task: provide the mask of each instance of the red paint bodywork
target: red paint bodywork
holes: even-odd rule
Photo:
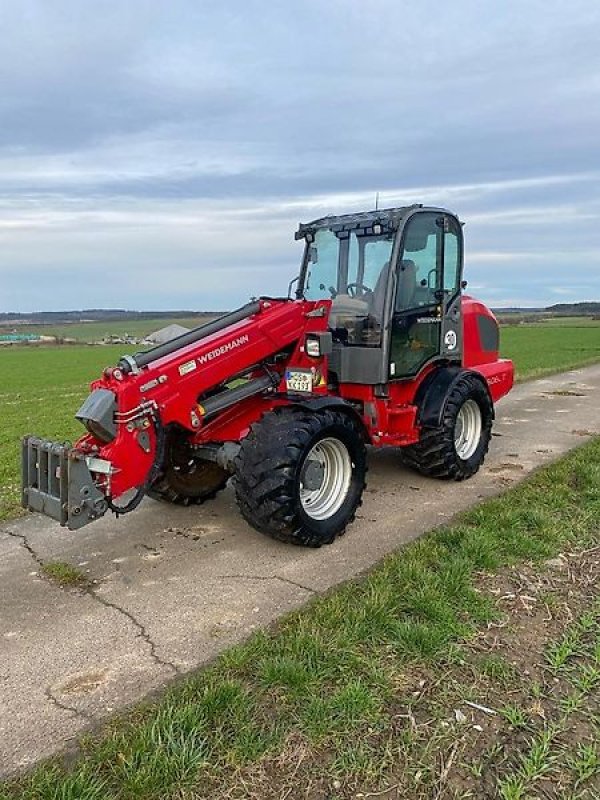
[[[259,313],[151,363],[137,374],[121,374],[119,370],[107,368],[101,379],[91,384],[92,389],[108,389],[116,395],[120,421],[116,438],[106,445],[88,433],[77,442],[76,449],[110,461],[115,470],[108,485],[104,476],[96,476],[108,495],[116,497],[145,482],[155,456],[155,435],[151,420],[151,406],[156,407],[163,425],[176,424],[190,432],[192,442],[198,444],[242,440],[247,433],[250,425],[272,408],[289,403],[285,382],[285,368],[314,368],[323,379],[312,395],[335,395],[352,402],[363,420],[367,438],[375,446],[391,445],[402,446],[416,442],[420,436],[415,395],[423,380],[440,365],[438,361],[425,367],[416,378],[390,381],[387,397],[378,397],[371,385],[343,384],[333,389],[327,385],[327,358],[312,359],[303,352],[306,333],[327,330],[329,301],[273,300],[261,299]],[[469,297],[462,297],[463,332],[463,365],[480,373],[486,381],[494,402],[510,390],[513,382],[513,362],[498,357],[498,351],[482,351],[477,325],[477,315],[494,317],[484,305]],[[242,374],[249,374],[264,375],[264,369],[257,365],[266,363],[271,372],[280,376],[279,388],[241,401],[208,420],[203,419],[202,401],[205,395]],[[138,427],[128,426],[122,417],[139,408],[141,403],[148,403],[148,412],[138,417]],[[150,437],[150,447],[143,447],[139,438],[142,430]],[[314,315],[319,306],[325,307],[325,313]]]

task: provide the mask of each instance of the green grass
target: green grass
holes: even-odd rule
[[[81,587],[86,585],[88,581],[84,573],[80,570],[67,562],[55,561],[44,563],[40,569],[40,573],[49,580],[64,588],[68,588]]]
[[[577,321],[553,320],[543,323],[536,323],[501,327],[501,354],[515,361],[517,379],[521,380],[567,370],[600,361],[600,321],[586,320]]]
[[[129,336],[137,338],[142,338],[155,331],[174,323],[190,328],[196,327],[214,318],[208,315],[200,315],[196,317],[181,317],[148,319],[116,320],[69,323],[54,325],[19,325],[13,328],[19,333],[32,333],[42,335],[76,339],[84,343],[96,342],[107,336]],[[0,334],[12,331],[12,327],[9,325],[0,327]]]
[[[584,744],[579,742],[575,755],[568,757],[568,765],[574,773],[575,779],[575,788],[589,780],[595,776],[600,774],[600,748],[596,743]]]
[[[494,652],[469,662],[464,648],[479,641],[491,623],[501,630],[502,618],[493,597],[481,588],[482,575],[517,564],[516,581],[526,567],[565,551],[590,551],[600,543],[600,440],[595,440],[557,463],[540,471],[513,490],[464,514],[454,525],[430,533],[387,558],[368,575],[312,602],[308,607],[285,617],[275,630],[259,631],[242,645],[226,651],[212,667],[192,674],[154,703],[143,705],[112,722],[102,734],[84,739],[80,758],[64,766],[55,759],[0,792],[0,798],[105,800],[250,796],[248,780],[255,796],[271,797],[271,787],[288,771],[292,786],[313,778],[327,796],[354,797],[357,785],[379,786],[395,768],[397,781],[412,781],[407,797],[433,797],[439,788],[439,762],[451,764],[465,738],[447,719],[462,700],[481,701],[483,686],[514,697],[523,684],[520,674]],[[533,727],[514,764],[506,754],[501,760],[502,742],[513,743],[513,732],[501,740],[494,735],[485,759],[501,761],[494,796],[523,799],[561,761],[572,760],[573,783],[595,773],[596,755],[582,740],[582,749],[557,749],[567,716],[581,713],[574,707],[561,711],[562,728],[547,713],[541,729]],[[563,693],[595,691],[599,655],[600,608],[590,609],[548,649],[550,667],[562,641],[577,642],[557,664],[570,681]],[[544,702],[551,684],[529,682],[530,702]],[[497,724],[529,725],[528,720],[507,706]],[[473,760],[471,775],[489,771]]]
[[[20,502],[20,438],[29,433],[60,441],[77,439],[84,430],[74,419],[74,415],[88,393],[90,381],[98,377],[104,367],[115,363],[123,353],[123,346],[90,347],[75,346],[28,348],[9,348],[0,350],[0,455],[0,519],[7,519],[18,513]]]

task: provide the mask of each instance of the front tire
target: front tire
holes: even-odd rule
[[[440,426],[423,428],[419,442],[403,449],[403,460],[410,467],[425,475],[442,479],[459,481],[469,478],[477,472],[483,463],[489,447],[494,414],[492,402],[486,388],[480,379],[473,374],[465,373],[454,384],[447,398]]]
[[[149,490],[148,495],[156,500],[184,506],[199,505],[215,497],[217,493],[225,488],[230,475],[216,463],[198,457],[190,445],[185,433],[175,430],[170,430],[167,435],[162,473]]]
[[[349,414],[337,410],[307,411],[297,408],[285,407],[270,412],[252,426],[248,436],[243,440],[236,462],[234,486],[240,511],[248,523],[261,532],[281,541],[312,547],[331,543],[352,521],[362,500],[366,473],[366,448],[359,425]]]

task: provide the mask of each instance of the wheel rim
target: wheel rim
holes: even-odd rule
[[[333,438],[324,438],[313,446],[303,462],[300,480],[300,502],[305,513],[314,520],[323,520],[331,517],[341,508],[348,494],[352,477],[353,465],[347,448],[340,440]]]
[[[458,413],[454,430],[454,440],[456,453],[461,460],[466,460],[472,456],[476,450],[480,442],[482,427],[482,419],[481,410],[478,404],[473,400],[469,398],[461,407]]]

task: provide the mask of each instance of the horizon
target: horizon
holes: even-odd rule
[[[66,309],[52,309],[29,311],[0,311],[0,318],[11,316],[24,317],[48,314],[60,315],[102,313],[116,313],[124,315],[133,315],[137,314],[167,316],[180,316],[216,314],[225,314],[231,312],[234,308],[193,310],[189,308],[151,309],[98,308],[76,308]],[[600,305],[600,300],[581,300],[569,302],[555,303],[545,306],[502,306],[498,305],[491,307],[491,311],[512,311],[519,312],[528,311],[541,312],[550,310],[557,307],[582,306],[591,306]],[[77,320],[81,323],[87,320]],[[99,320],[88,320],[94,322]],[[469,294],[468,290],[465,294]]]

